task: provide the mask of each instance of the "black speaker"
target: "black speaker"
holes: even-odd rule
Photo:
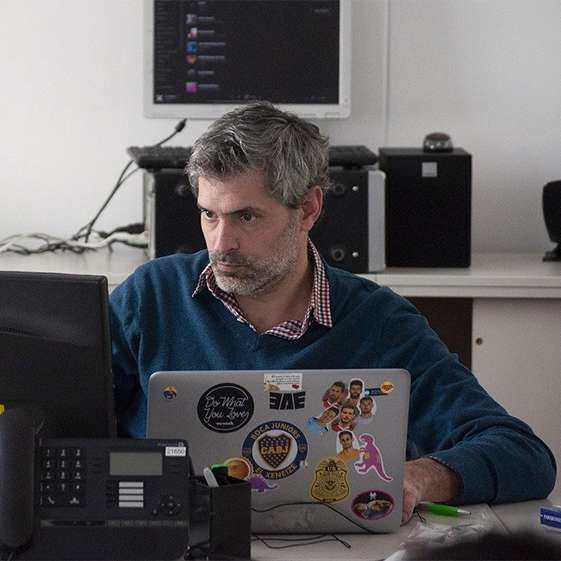
[[[346,169],[334,167],[329,170],[331,189],[325,194],[323,214],[310,233],[310,237],[328,264],[356,273],[380,272],[385,266],[384,229],[384,201],[385,179],[384,174],[371,168]]]
[[[357,273],[381,271],[385,265],[384,230],[384,200],[385,178],[384,174],[372,168],[346,169],[335,167],[330,169],[331,189],[325,196],[323,215],[311,231],[310,236],[320,253],[329,264]],[[194,199],[187,184],[187,179],[181,170],[166,169],[144,174],[144,224],[149,233],[149,257],[154,258],[178,252],[193,252],[205,248],[205,243],[200,226],[200,216]]]
[[[543,259],[545,261],[557,261],[561,260],[561,179],[547,183],[543,188],[542,203],[545,224],[550,240],[558,245],[553,250],[547,251]]]
[[[159,171],[149,172],[144,172],[143,182],[144,192],[144,219],[145,227],[149,234],[149,257],[154,258],[180,252],[192,253],[206,247],[200,224],[200,214],[188,184],[188,180],[182,170],[170,169],[164,169]]]
[[[471,262],[471,155],[459,147],[449,152],[428,153],[419,148],[379,148],[379,168],[386,173],[385,217],[386,225],[386,262],[388,266],[415,267],[469,267]]]

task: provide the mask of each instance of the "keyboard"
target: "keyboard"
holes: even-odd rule
[[[191,147],[173,146],[132,146],[127,148],[127,152],[131,158],[140,168],[153,170],[164,169],[183,169],[185,166],[191,154]]]
[[[127,152],[131,158],[140,168],[153,170],[166,169],[183,169],[185,166],[191,154],[191,147],[173,146],[131,146],[127,148]],[[340,166],[346,168],[358,168],[369,165],[374,165],[377,161],[377,155],[365,146],[361,145],[340,145],[340,146],[329,146],[329,166]]]

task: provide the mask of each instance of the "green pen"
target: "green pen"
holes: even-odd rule
[[[419,507],[423,510],[432,513],[445,516],[450,516],[471,515],[470,511],[453,506],[444,504],[428,502],[423,501],[419,503]]]

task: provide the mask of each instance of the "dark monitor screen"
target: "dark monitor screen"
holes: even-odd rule
[[[31,412],[38,436],[69,437],[115,437],[116,431],[113,397],[107,279],[103,276],[0,271],[0,403],[5,409],[22,408]]]
[[[147,112],[149,116],[158,116],[214,118],[225,108],[255,100],[267,100],[306,116],[327,117],[346,117],[350,110],[350,45],[349,28],[350,10],[345,0],[146,0],[146,44]]]

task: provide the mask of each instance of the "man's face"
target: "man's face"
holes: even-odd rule
[[[362,385],[360,384],[351,384],[349,389],[349,393],[351,398],[356,399],[360,396],[362,389]]]
[[[333,411],[328,409],[323,412],[319,418],[319,422],[324,426],[330,422],[335,418],[337,414]]]
[[[353,440],[352,436],[347,433],[343,433],[345,434],[341,434],[339,439],[343,450],[348,450],[352,448]]]
[[[197,202],[201,212],[201,225],[209,254],[211,264],[218,286],[224,291],[235,295],[246,296],[266,293],[290,276],[296,265],[299,254],[306,245],[307,231],[300,227],[298,210],[289,209],[271,196],[265,185],[262,173],[253,170],[249,170],[235,177],[223,179],[199,177]]]
[[[349,424],[352,420],[354,416],[354,410],[351,408],[346,407],[341,409],[340,415],[340,419],[341,423],[345,424]]]
[[[373,407],[373,401],[369,399],[364,399],[366,400],[361,400],[359,404],[360,409],[363,416],[367,416],[371,414]]]
[[[339,386],[335,385],[331,386],[331,387],[328,392],[328,397],[331,402],[333,402],[337,401],[340,397],[342,393],[343,389]]]

